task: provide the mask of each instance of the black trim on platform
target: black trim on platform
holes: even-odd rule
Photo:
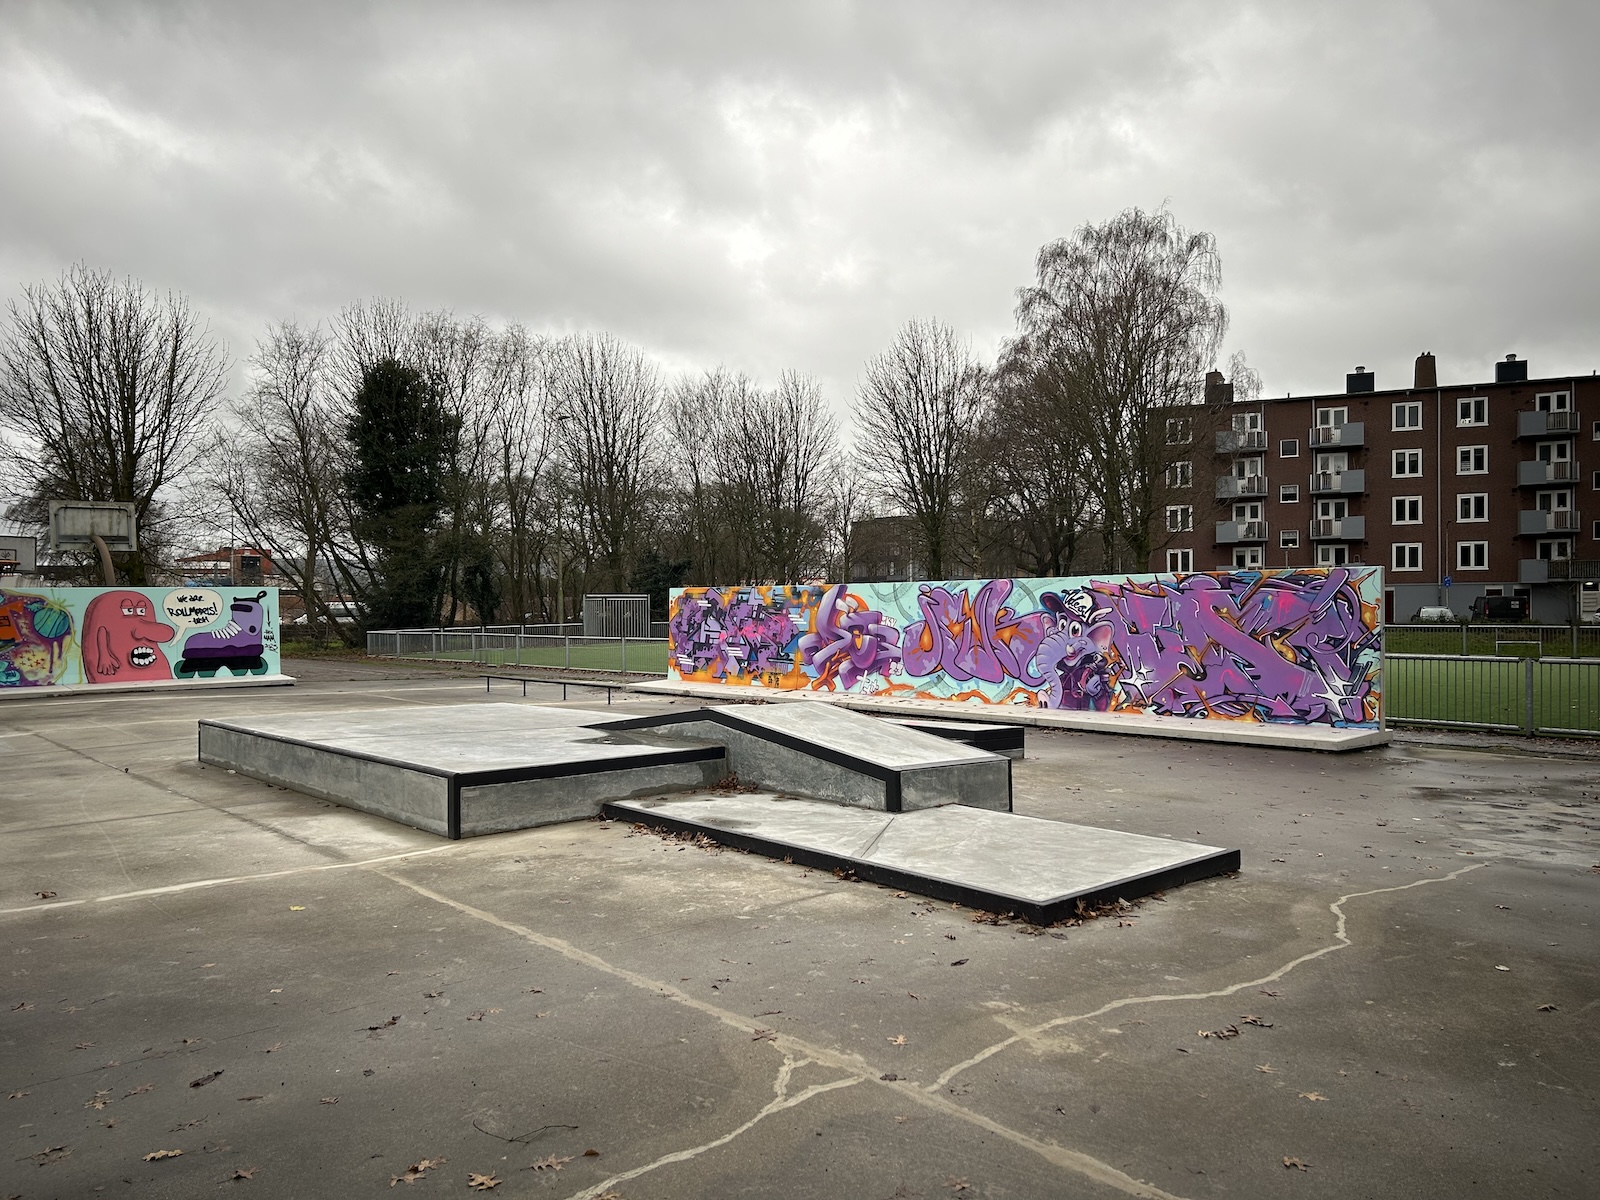
[[[901,717],[882,714],[879,719],[938,737],[994,753],[1003,753],[1010,750],[1025,750],[1025,725],[987,725],[980,728],[962,727],[954,722],[935,717]]]
[[[843,871],[858,879],[989,912],[1016,915],[1032,924],[1047,925],[1075,916],[1080,902],[1089,906],[1144,896],[1183,884],[1238,871],[1242,860],[1240,850],[1217,851],[1155,872],[1128,877],[1097,888],[1038,903],[845,856],[789,845],[778,841],[669,816],[659,810],[634,808],[610,801],[602,806],[603,817],[684,834],[702,835],[720,844],[815,869]]]

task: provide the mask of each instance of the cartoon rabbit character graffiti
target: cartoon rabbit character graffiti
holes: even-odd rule
[[[1035,651],[1031,666],[1045,680],[1037,694],[1042,708],[1088,711],[1109,711],[1117,695],[1110,655],[1113,633],[1109,609],[1099,607],[1092,592],[1082,589],[1064,593],[1045,593],[1040,600],[1054,622]]]

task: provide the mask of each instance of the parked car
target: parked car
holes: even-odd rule
[[[1420,622],[1432,622],[1455,623],[1458,619],[1450,608],[1443,606],[1426,606],[1421,608],[1413,619]]]
[[[329,602],[326,606],[335,624],[354,624],[358,619],[355,607],[347,602]],[[310,624],[308,614],[302,612],[288,623],[293,626],[304,626]]]
[[[1480,596],[1473,601],[1471,612],[1473,619],[1483,621],[1509,622],[1526,620],[1529,615],[1529,602],[1526,596]]]

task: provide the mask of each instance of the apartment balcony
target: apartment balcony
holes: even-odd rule
[[[1267,446],[1267,437],[1265,430],[1225,430],[1216,432],[1216,452],[1220,455],[1228,455],[1247,452],[1263,452]]]
[[[1364,444],[1364,422],[1349,422],[1341,426],[1318,426],[1310,429],[1309,444],[1313,450],[1325,450],[1345,448],[1361,448]]]
[[[1347,516],[1339,519],[1316,519],[1311,522],[1310,534],[1311,540],[1365,541],[1365,516]]]
[[[1580,515],[1575,510],[1553,511],[1535,510],[1521,510],[1518,514],[1518,536],[1539,536],[1555,533],[1577,533],[1581,527]]]
[[[1518,487],[1539,486],[1555,483],[1574,483],[1578,478],[1577,464],[1571,461],[1549,462],[1535,460],[1518,462]]]
[[[1265,542],[1268,537],[1268,522],[1264,520],[1248,520],[1244,521],[1220,521],[1215,523],[1215,543],[1221,545],[1256,542]]]
[[[1525,411],[1517,413],[1518,421],[1517,437],[1522,438],[1534,438],[1567,435],[1575,435],[1582,428],[1578,413],[1574,411],[1553,412],[1535,411]]]
[[[1309,493],[1314,496],[1361,494],[1365,492],[1364,470],[1357,469],[1340,472],[1321,472],[1310,475]]]
[[[1220,499],[1247,498],[1252,497],[1266,497],[1268,490],[1268,482],[1266,476],[1250,476],[1242,478],[1229,475],[1217,477],[1216,482],[1215,498]]]

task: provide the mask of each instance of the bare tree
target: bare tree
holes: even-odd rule
[[[868,361],[857,399],[858,453],[882,472],[884,499],[914,519],[926,550],[929,578],[942,578],[953,556],[953,522],[963,461],[982,408],[986,373],[965,342],[948,326],[936,320],[913,319],[900,330],[890,349]]]
[[[1220,284],[1220,264],[1213,235],[1185,230],[1165,208],[1149,214],[1135,207],[1100,225],[1082,225],[1071,238],[1050,242],[1038,252],[1036,286],[1019,289],[1019,333],[1012,350],[1025,360],[1049,366],[1057,395],[1084,428],[1084,445],[1095,474],[1094,486],[1104,505],[1101,533],[1104,567],[1144,569],[1151,553],[1158,515],[1171,496],[1170,471],[1178,462],[1191,461],[1209,423],[1203,404],[1204,374],[1213,362],[1227,325],[1227,313],[1215,294]]]
[[[678,541],[690,563],[690,580],[707,585],[744,578],[740,566],[747,553],[747,539],[738,534],[743,515],[730,507],[727,489],[727,457],[729,438],[741,412],[752,403],[756,388],[749,379],[718,367],[697,378],[679,380],[672,386],[663,404],[664,427],[680,489]]]
[[[519,620],[532,611],[547,619],[552,614],[542,582],[547,570],[553,578],[563,574],[560,538],[560,495],[552,480],[553,429],[547,390],[545,346],[518,325],[510,326],[496,339],[490,389],[490,424],[488,439],[494,479],[492,494],[494,544],[505,576],[508,602]]]
[[[164,522],[188,524],[193,518],[192,503],[162,504],[207,448],[206,424],[221,399],[227,367],[224,348],[199,323],[183,297],[170,293],[161,297],[138,282],[78,264],[53,283],[27,287],[21,300],[9,303],[9,320],[0,335],[0,414],[22,440],[4,483],[14,502],[12,516],[26,525],[43,528],[49,498],[132,502],[140,528],[141,550],[128,555],[124,567],[132,584],[148,581],[152,550],[162,540]]]
[[[304,328],[291,321],[272,326],[250,361],[255,375],[244,398],[232,407],[233,427],[219,435],[214,480],[231,516],[254,545],[267,549],[292,587],[300,593],[312,638],[320,642],[329,628],[347,645],[357,645],[357,629],[334,620],[322,593],[321,576],[330,563],[358,552],[344,517],[344,421],[341,406],[329,387],[331,342],[321,328]]]
[[[820,572],[823,564],[826,533],[822,515],[827,466],[836,451],[836,432],[817,383],[809,377],[786,370],[774,391],[752,395],[734,412],[725,453],[733,501],[748,523],[752,576],[765,581],[789,583]]]
[[[552,396],[560,429],[558,442],[562,473],[572,489],[587,550],[601,570],[601,585],[613,591],[623,586],[632,569],[649,516],[645,505],[660,470],[657,435],[662,398],[657,371],[640,350],[607,334],[583,334],[565,338],[553,348],[551,359]]]

